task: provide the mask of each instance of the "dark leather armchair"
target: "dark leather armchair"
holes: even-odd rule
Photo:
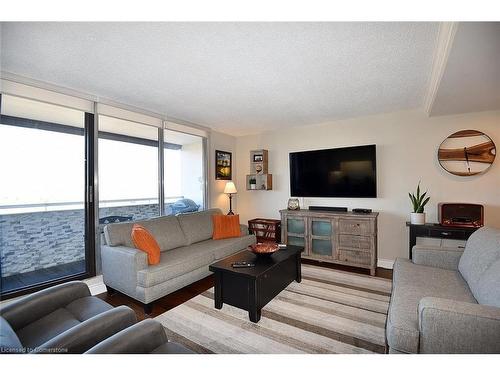
[[[0,308],[0,352],[7,353],[83,353],[105,339],[137,322],[136,317],[132,309],[122,306],[116,308],[96,297],[91,296],[88,286],[82,282],[75,281],[55,286],[32,294],[6,304]]]
[[[160,323],[151,319],[146,319],[112,336],[98,344],[87,352],[87,354],[181,354],[193,354],[192,351],[179,344],[173,342],[169,342],[164,329]]]

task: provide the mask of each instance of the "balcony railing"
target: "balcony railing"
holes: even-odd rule
[[[41,203],[14,204],[12,205],[0,205],[0,215],[5,215],[22,213],[37,212],[62,211],[67,210],[84,209],[84,201],[76,201],[74,202],[63,202]],[[128,199],[104,200],[99,201],[99,207],[102,208],[128,206],[152,204],[158,204],[158,198],[130,198]],[[180,196],[171,196],[165,197],[165,203],[172,203],[176,200],[185,198],[182,195]]]
[[[13,205],[6,205],[0,206],[0,274],[3,284],[2,291],[8,282],[12,288],[16,287],[14,276],[28,274],[32,279],[35,275],[40,278],[45,269],[66,269],[63,265],[74,264],[80,265],[84,260],[85,255],[84,232],[84,215],[82,202],[64,202],[62,203],[49,203]],[[136,198],[129,199],[104,200],[100,202],[99,217],[106,217],[116,215],[129,217],[133,220],[143,220],[159,216],[158,198]],[[171,196],[166,198],[165,215],[175,214],[172,204],[185,196]],[[99,235],[104,226],[100,224],[96,234]]]

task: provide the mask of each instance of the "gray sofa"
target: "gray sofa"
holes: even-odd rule
[[[393,289],[390,303],[386,330],[389,353],[500,353],[500,229],[484,227],[476,231],[466,243],[465,250],[436,248],[416,245],[412,250],[413,261],[399,258],[395,262],[393,274]]]
[[[219,240],[212,240],[213,228],[212,215],[222,213],[218,208],[194,213],[181,214],[177,216],[167,216],[135,222],[142,225],[151,232],[159,244],[161,251],[160,264],[149,266],[146,253],[138,250],[134,246],[131,239],[132,222],[109,224],[104,228],[105,243],[101,247],[103,281],[108,288],[117,290],[145,304],[146,313],[150,312],[152,302],[179,289],[211,274],[207,266],[215,261],[242,250],[255,242],[255,235],[249,235],[247,226],[241,226],[242,232],[241,237]]]
[[[122,306],[116,308],[96,297],[91,296],[88,286],[84,283],[75,281],[55,286],[32,294],[7,303],[0,308],[0,353],[83,353],[105,339],[126,328],[136,323],[136,316],[132,309]]]

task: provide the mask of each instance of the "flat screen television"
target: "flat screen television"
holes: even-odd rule
[[[376,171],[376,146],[372,145],[297,152],[293,152],[289,154],[291,196],[300,197],[324,197],[375,198],[377,194]]]

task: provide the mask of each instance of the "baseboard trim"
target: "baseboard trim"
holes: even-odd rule
[[[377,263],[377,267],[388,269],[393,269],[394,261],[395,260],[383,259],[378,259]]]

